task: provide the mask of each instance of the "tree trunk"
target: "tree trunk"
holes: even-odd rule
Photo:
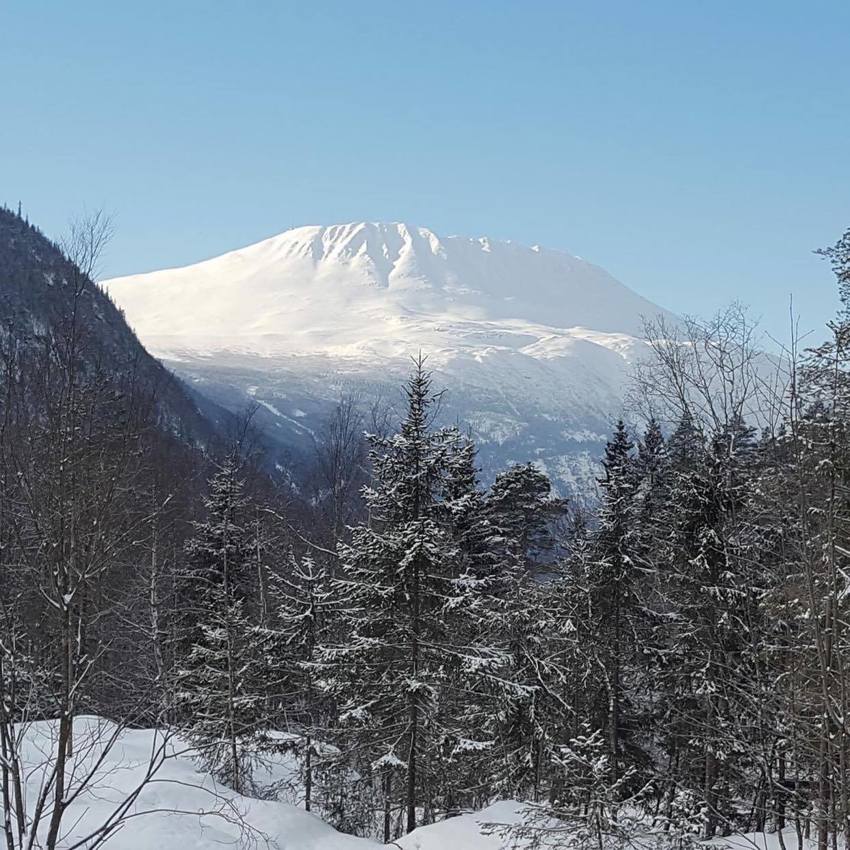
[[[312,756],[313,746],[311,737],[308,733],[306,737],[305,770],[305,807],[306,811],[311,811],[311,801],[313,780],[312,769]]]
[[[417,745],[418,715],[417,694],[412,694],[410,701],[410,714],[409,718],[410,726],[408,756],[406,797],[407,819],[406,829],[409,834],[416,828],[416,798],[417,766]]]
[[[391,841],[391,799],[392,781],[390,772],[387,771],[383,779],[384,804],[383,823],[383,838],[385,845]]]

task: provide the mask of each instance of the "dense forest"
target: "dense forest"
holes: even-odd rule
[[[266,753],[290,749],[301,764],[304,804],[343,831],[393,840],[405,831],[505,797],[527,802],[527,818],[511,832],[540,847],[626,845],[640,836],[676,846],[729,833],[794,828],[799,846],[809,836],[824,850],[850,838],[850,455],[850,233],[823,255],[833,265],[844,307],[820,347],[766,353],[744,311],[734,306],[710,321],[648,322],[649,356],[636,372],[628,419],[613,424],[595,495],[583,500],[559,498],[533,462],[508,467],[485,486],[478,478],[475,444],[461,428],[439,426],[439,394],[420,355],[395,409],[379,410],[361,399],[343,399],[317,439],[312,473],[297,486],[270,478],[249,410],[206,431],[195,422],[197,411],[159,373],[104,348],[101,294],[72,243],[50,288],[63,294],[50,321],[4,320],[0,347],[0,766],[6,847],[57,847],[80,776],[68,776],[74,755],[94,742],[76,736],[75,717],[98,715],[121,727],[156,727],[189,743],[223,784],[249,797],[275,794],[256,777]],[[56,721],[48,777],[35,796],[26,793],[21,727],[44,718]],[[130,791],[83,847],[96,847],[119,827],[138,791]],[[10,268],[0,266],[0,286],[9,291]],[[151,754],[150,777],[167,754]]]

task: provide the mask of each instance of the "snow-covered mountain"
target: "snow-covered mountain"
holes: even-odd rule
[[[442,418],[467,424],[478,440],[485,473],[511,461],[536,460],[567,490],[586,483],[614,417],[620,413],[629,366],[640,353],[642,317],[668,313],[624,286],[602,269],[564,252],[480,238],[442,237],[427,229],[399,223],[354,223],[345,225],[300,227],[245,248],[190,266],[113,279],[104,284],[148,349],[218,402],[236,410],[252,398],[262,404],[265,430],[278,445],[308,451],[321,420],[342,393],[398,400],[398,386],[418,351],[426,355],[437,385],[447,387]]]

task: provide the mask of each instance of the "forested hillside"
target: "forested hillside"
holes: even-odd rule
[[[144,349],[108,295],[94,283],[99,255],[109,238],[111,224],[102,214],[76,222],[62,244],[53,243],[18,214],[0,206],[0,320],[5,341],[13,342],[20,356],[34,357],[53,348],[54,357],[61,347],[65,356],[90,373],[97,371],[132,373],[138,394],[146,396],[158,425],[184,441],[202,446],[213,440],[217,430],[228,427],[230,417],[212,404],[204,402],[205,413],[201,413],[191,392]]]

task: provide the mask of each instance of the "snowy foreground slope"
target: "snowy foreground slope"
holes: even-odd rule
[[[443,420],[469,425],[480,444],[483,466],[492,469],[511,461],[537,460],[566,490],[585,479],[615,416],[620,413],[630,365],[641,351],[642,318],[669,314],[621,284],[602,269],[563,252],[480,238],[441,237],[424,228],[395,223],[358,223],[298,228],[240,250],[190,266],[113,279],[103,283],[147,347],[201,391],[236,411],[252,398],[260,404],[261,422],[275,443],[307,451],[324,416],[342,394],[398,400],[398,386],[418,351],[427,355],[438,386],[446,386]]]
[[[105,846],[113,850],[211,850],[215,848],[264,848],[275,850],[366,850],[384,845],[338,832],[320,818],[284,801],[255,799],[237,795],[205,774],[179,738],[166,740],[154,730],[122,730],[102,761],[103,745],[116,730],[112,722],[94,717],[79,717],[75,723],[75,747],[78,757],[69,771],[68,797],[82,790],[64,817],[59,847],[72,847],[105,823],[142,781],[156,751],[165,744],[168,754],[127,814],[122,826],[109,837]],[[406,850],[448,850],[493,850],[502,846],[502,839],[482,835],[482,824],[495,820],[509,822],[516,816],[518,803],[500,803],[475,815],[469,815],[416,830],[398,843]],[[31,817],[39,792],[54,763],[56,725],[51,722],[38,722],[27,725],[22,750],[27,782],[28,809]],[[283,798],[289,795],[296,780],[295,766],[284,757],[276,757],[257,770],[263,780],[281,782]]]
[[[106,846],[114,850],[203,850],[226,847],[267,847],[283,850],[352,850],[377,846],[373,842],[340,834],[313,815],[285,803],[241,797],[216,784],[185,751],[178,740],[168,742],[169,754],[128,814],[134,815],[108,839]],[[93,769],[92,779],[66,813],[60,847],[70,847],[104,823],[143,778],[154,751],[163,744],[162,737],[150,730],[124,730],[101,764],[96,762],[103,749],[98,743],[107,739],[114,729],[108,721],[86,716],[75,723],[77,749],[81,756],[73,767],[69,795],[75,792]],[[30,812],[52,763],[51,754],[55,751],[54,723],[42,722],[29,725],[25,738],[24,762],[27,769]]]
[[[104,846],[114,850],[209,850],[225,848],[267,848],[271,850],[365,850],[385,845],[337,832],[318,817],[288,803],[243,797],[220,785],[203,772],[179,738],[167,741],[167,756],[130,809],[122,826],[111,834]],[[71,848],[102,825],[141,783],[152,757],[165,740],[154,730],[119,730],[115,742],[102,760],[103,744],[117,730],[109,721],[93,717],[79,717],[75,723],[76,760],[72,764],[66,797],[76,796],[64,819],[59,848]],[[527,845],[515,843],[490,827],[514,823],[521,819],[521,805],[514,801],[499,801],[484,810],[418,828],[392,845],[408,850],[520,850]],[[54,763],[56,726],[51,722],[29,723],[23,735],[22,753],[27,783],[27,807],[31,818],[37,796]],[[710,841],[707,846],[737,850],[781,850],[777,835],[757,833]],[[264,780],[275,781],[290,789],[296,781],[294,764],[282,757],[268,761],[260,772]],[[786,835],[787,848],[796,848],[796,837],[790,829]],[[815,843],[807,840],[804,850],[813,850]]]

